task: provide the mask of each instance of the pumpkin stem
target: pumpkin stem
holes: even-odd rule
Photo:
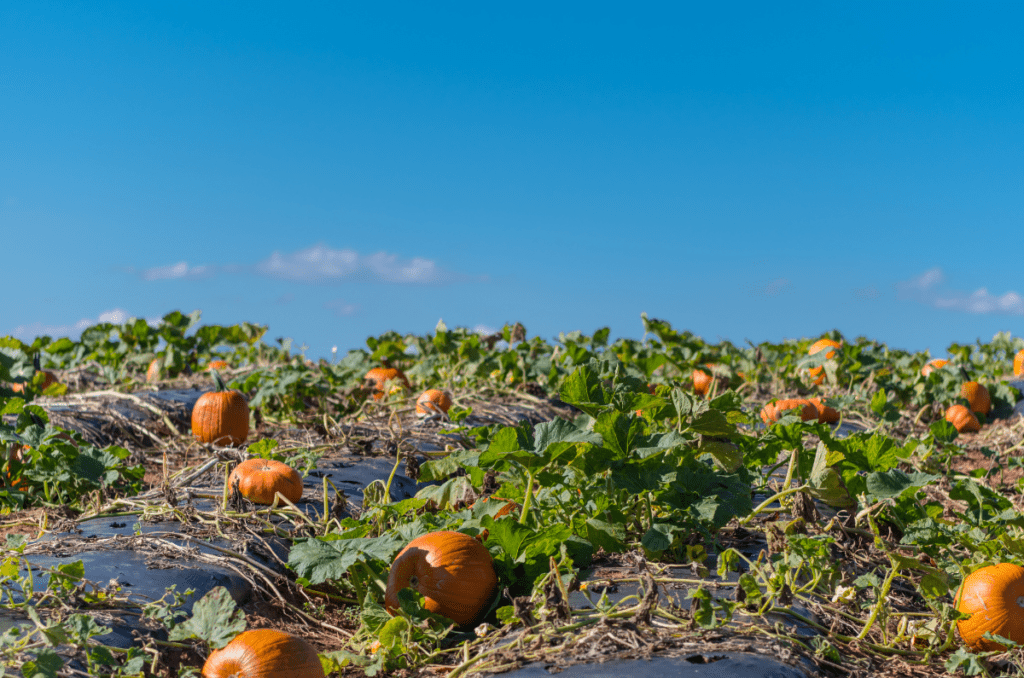
[[[224,381],[222,377],[216,369],[210,369],[215,388],[215,391],[219,392],[223,392],[228,390],[228,388]]]

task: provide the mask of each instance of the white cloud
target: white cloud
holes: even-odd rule
[[[896,288],[899,297],[939,308],[975,314],[999,313],[1003,314],[1024,315],[1024,297],[1012,290],[1000,295],[991,294],[984,286],[970,293],[962,291],[934,289],[946,278],[940,268],[934,268],[913,279],[897,283]]]
[[[150,268],[142,272],[143,279],[150,281],[168,279],[193,279],[209,277],[215,272],[213,267],[204,265],[198,266],[189,266],[187,262],[183,261],[173,265]]]
[[[363,255],[351,249],[334,249],[322,244],[289,253],[275,251],[267,258],[253,265],[226,264],[190,266],[186,260],[170,265],[146,269],[139,274],[146,281],[205,278],[218,273],[235,274],[250,272],[258,275],[306,283],[321,284],[337,283],[352,280],[412,284],[436,284],[469,280],[474,278],[441,269],[434,261],[419,256],[407,259],[385,252]],[[134,268],[121,269],[133,273]]]
[[[73,324],[65,325],[53,325],[37,322],[19,326],[10,332],[10,335],[25,341],[30,341],[39,336],[46,335],[56,338],[66,337],[77,338],[85,328],[101,323],[124,324],[131,316],[124,310],[119,308],[101,313],[97,319],[82,319]],[[154,321],[146,319],[152,325]]]
[[[349,280],[368,280],[397,283],[426,284],[445,282],[456,277],[442,270],[432,261],[423,258],[401,259],[396,255],[381,252],[366,256],[349,249],[336,250],[320,244],[285,255],[276,251],[267,259],[257,264],[255,268],[257,273],[268,276],[309,283],[328,283]]]
[[[327,302],[324,304],[324,308],[332,310],[336,316],[342,317],[354,315],[359,309],[359,305],[345,302],[343,299],[336,299]]]
[[[790,290],[792,286],[791,281],[787,278],[782,277],[766,282],[754,283],[750,288],[751,293],[755,296],[761,296],[776,297]]]

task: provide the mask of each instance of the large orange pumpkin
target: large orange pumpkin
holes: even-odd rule
[[[773,422],[777,422],[781,415],[787,410],[800,407],[800,416],[803,421],[814,419],[820,419],[821,415],[817,407],[812,403],[805,399],[785,399],[766,404],[760,413],[762,420],[765,424]]]
[[[315,648],[306,640],[282,631],[271,629],[257,629],[243,632],[233,639],[227,646],[212,653],[203,666],[202,678],[325,678],[322,666]]]
[[[1018,643],[1024,643],[1024,567],[1008,562],[980,568],[966,577],[956,595],[957,610],[971,617],[957,621],[958,631],[966,644],[973,650],[1005,650],[1001,644],[986,640],[982,637],[986,631],[1002,636]]]
[[[963,384],[961,390],[961,396],[966,399],[972,412],[988,415],[991,407],[991,400],[987,389],[976,381],[968,381]]]
[[[930,373],[936,369],[940,369],[948,363],[947,359],[936,358],[927,362],[920,370],[921,375],[927,377]]]
[[[959,404],[955,404],[948,408],[945,414],[945,419],[954,425],[959,432],[975,432],[980,431],[980,423],[976,416],[966,406]]]
[[[208,371],[211,370],[216,370],[229,369],[230,367],[229,362],[222,360],[211,360],[207,365],[205,369]]]
[[[428,389],[421,394],[417,399],[415,407],[416,414],[424,416],[441,413],[446,415],[452,403],[450,396],[446,392],[436,389]]]
[[[389,573],[384,603],[389,611],[399,610],[398,591],[408,587],[414,589],[424,597],[424,607],[428,610],[446,617],[461,625],[472,623],[487,609],[493,599],[498,583],[490,553],[480,542],[467,534],[451,531],[439,531],[423,535],[410,542],[398,555],[393,562]]]
[[[812,344],[808,351],[808,355],[813,355],[827,348],[842,348],[840,343],[830,339],[821,339]],[[814,383],[820,385],[824,380],[824,375],[822,366],[808,368],[809,375],[816,378]],[[827,360],[835,357],[835,351],[830,350],[826,355]]]
[[[809,399],[809,402],[814,405],[818,412],[818,419],[820,423],[835,423],[839,421],[840,416],[837,410],[822,403],[821,398],[817,397]]]
[[[215,391],[203,394],[194,405],[191,420],[193,434],[199,442],[235,446],[245,443],[249,432],[249,406],[243,395],[237,391],[228,390],[219,374],[216,370],[211,370],[215,384]]]
[[[228,480],[229,487],[234,487],[236,483],[241,494],[252,502],[262,504],[273,504],[276,493],[280,493],[292,503],[300,501],[303,493],[302,479],[298,472],[282,462],[262,459],[249,459],[238,465],[231,473]]]
[[[381,400],[385,394],[385,388],[389,382],[393,382],[405,387],[407,390],[412,388],[407,378],[402,371],[396,368],[384,367],[378,367],[368,371],[363,379],[372,382],[373,390],[373,400]]]
[[[1013,372],[1015,376],[1024,376],[1024,349],[1021,349],[1015,356],[1013,360]]]

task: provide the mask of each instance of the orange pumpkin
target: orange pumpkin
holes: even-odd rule
[[[710,374],[700,369],[694,369],[692,373],[692,380],[695,393],[703,396],[708,393],[714,381],[714,377]],[[705,364],[706,367],[711,368],[711,364]]]
[[[372,382],[373,390],[373,399],[380,401],[384,396],[386,387],[389,381],[405,387],[407,389],[411,389],[411,385],[402,371],[396,368],[384,367],[378,367],[368,371],[363,379]]]
[[[211,370],[215,384],[215,391],[203,394],[194,405],[191,417],[192,433],[202,443],[236,446],[245,442],[249,432],[249,409],[247,401],[242,394],[234,390],[228,390],[219,374],[216,370]]]
[[[435,415],[439,413],[446,415],[452,403],[451,398],[447,393],[436,389],[428,389],[419,396],[416,402],[415,410],[417,414],[422,416],[431,415]]]
[[[961,396],[967,400],[970,408],[973,412],[987,415],[991,408],[991,400],[988,392],[986,388],[975,381],[968,381],[963,384],[961,390]]]
[[[838,411],[833,408],[822,403],[821,398],[816,397],[808,400],[813,405],[814,405],[818,412],[818,419],[820,423],[835,423],[839,421],[840,417]]]
[[[1015,356],[1013,360],[1013,372],[1015,376],[1024,376],[1024,349],[1021,349]]]
[[[801,408],[800,412],[800,416],[803,421],[820,418],[821,416],[817,407],[809,401],[805,399],[784,399],[765,405],[760,414],[762,421],[766,424],[773,422],[777,422],[780,417],[786,411],[797,407]]]
[[[927,377],[930,373],[936,369],[940,369],[948,363],[947,359],[936,358],[929,361],[922,367],[920,371],[921,375]]]
[[[477,619],[489,606],[494,596],[498,582],[490,554],[480,542],[467,534],[451,531],[439,531],[423,535],[410,542],[393,561],[389,574],[385,596],[385,603],[388,610],[393,612],[399,609],[398,591],[408,587],[414,589],[424,597],[424,607],[428,610],[446,617],[461,625],[469,624]]]
[[[150,363],[147,369],[146,376],[146,381],[151,383],[160,380],[162,377],[162,369],[159,363],[159,358],[154,358]]]
[[[56,377],[51,371],[42,371],[43,381],[39,388],[40,393],[46,390],[50,386],[58,382]],[[11,384],[11,390],[17,393],[24,393],[26,384],[16,382]]]
[[[244,461],[233,470],[228,479],[229,487],[237,487],[242,496],[255,503],[268,505],[273,503],[278,492],[293,503],[300,501],[303,493],[302,479],[296,470],[279,461],[254,458]]]
[[[982,637],[986,631],[1002,636],[1018,643],[1024,643],[1024,567],[1009,563],[1000,563],[978,569],[966,577],[956,595],[957,611],[972,616],[957,621],[957,628],[965,643],[973,650],[1005,650],[1001,644],[986,640]]]
[[[840,343],[830,339],[821,339],[812,344],[808,351],[808,355],[813,355],[827,348],[842,348]],[[809,375],[816,378],[814,382],[817,386],[823,383],[825,377],[822,366],[808,368]],[[830,350],[826,355],[827,360],[835,357],[835,351]]]
[[[980,424],[976,416],[966,406],[959,404],[955,404],[948,408],[945,414],[945,419],[954,425],[959,432],[975,432],[980,431]]]
[[[211,360],[207,365],[205,369],[208,371],[211,370],[216,370],[229,369],[230,367],[229,362],[222,360]]]
[[[203,666],[202,678],[325,678],[322,666],[315,648],[306,640],[282,631],[271,629],[257,629],[243,632],[234,638],[227,646],[212,653]]]

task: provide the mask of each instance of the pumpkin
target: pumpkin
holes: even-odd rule
[[[1019,350],[1013,360],[1013,372],[1015,376],[1024,376],[1024,349]]]
[[[249,406],[243,395],[236,390],[228,390],[219,374],[216,370],[211,370],[215,385],[215,391],[205,393],[197,400],[193,408],[191,418],[192,432],[196,439],[203,443],[237,446],[245,442],[249,432]]]
[[[46,390],[50,386],[58,382],[56,377],[51,371],[42,371],[43,381],[38,390],[40,393]],[[24,393],[26,384],[20,383],[11,383],[11,390],[17,393]]]
[[[275,496],[278,492],[293,503],[300,501],[303,493],[302,479],[296,470],[279,461],[254,458],[244,461],[233,470],[228,479],[229,487],[237,487],[242,496],[255,503],[268,505],[274,503]]]
[[[987,389],[976,381],[968,381],[963,384],[961,390],[961,396],[966,399],[972,412],[983,414],[988,414],[991,408],[991,400]]]
[[[417,414],[423,416],[429,415],[444,414],[446,415],[452,403],[451,398],[447,393],[436,389],[428,389],[419,396],[416,402],[415,409]]]
[[[798,407],[801,408],[800,416],[803,421],[820,418],[821,416],[817,407],[806,399],[784,399],[765,405],[760,414],[762,421],[766,424],[777,421],[784,411]]]
[[[223,648],[213,652],[204,664],[202,672],[203,678],[324,678],[324,673],[316,650],[308,641],[288,633],[272,629],[257,629],[242,632]]]
[[[936,358],[929,361],[922,367],[920,371],[921,375],[927,377],[930,373],[936,369],[940,369],[948,363],[947,359]]]
[[[385,392],[385,388],[389,382],[396,382],[407,389],[411,389],[411,385],[402,371],[396,368],[384,367],[378,367],[368,371],[363,379],[372,382],[373,392],[373,399],[380,401],[384,396]]]
[[[428,610],[446,617],[461,625],[472,623],[488,608],[494,596],[498,582],[489,551],[478,541],[469,535],[451,530],[427,533],[411,541],[396,557],[390,569],[385,596],[386,609],[393,612],[399,609],[398,591],[408,587],[417,590],[424,598],[424,607]]]
[[[146,376],[146,382],[154,382],[160,380],[162,377],[162,370],[159,364],[159,358],[154,358],[150,363],[147,369]]]
[[[222,360],[211,360],[207,365],[205,369],[208,371],[212,370],[216,370],[229,369],[230,367],[229,362]]]
[[[827,348],[841,348],[841,344],[831,339],[821,339],[812,344],[808,351],[808,355],[813,355]],[[825,377],[822,366],[808,368],[809,375],[816,378],[814,382],[817,385],[822,384]],[[830,350],[826,355],[827,360],[835,357],[835,351]]]
[[[710,374],[700,369],[694,369],[692,373],[692,378],[694,391],[699,395],[706,395],[709,391],[714,381],[714,377]],[[709,363],[704,366],[711,368]]]
[[[945,419],[954,425],[958,432],[976,432],[980,430],[980,424],[976,416],[966,406],[959,404],[955,404],[948,408],[945,414]]]
[[[982,637],[986,631],[1002,636],[1018,643],[1024,643],[1024,567],[1009,563],[1000,563],[978,569],[965,578],[955,598],[958,611],[972,616],[957,621],[957,628],[965,643],[973,650],[1005,650],[1001,644],[986,640]]]
[[[840,417],[838,411],[831,407],[823,404],[820,398],[816,397],[810,399],[809,402],[814,405],[818,412],[818,421],[821,423],[835,423],[839,421]]]

